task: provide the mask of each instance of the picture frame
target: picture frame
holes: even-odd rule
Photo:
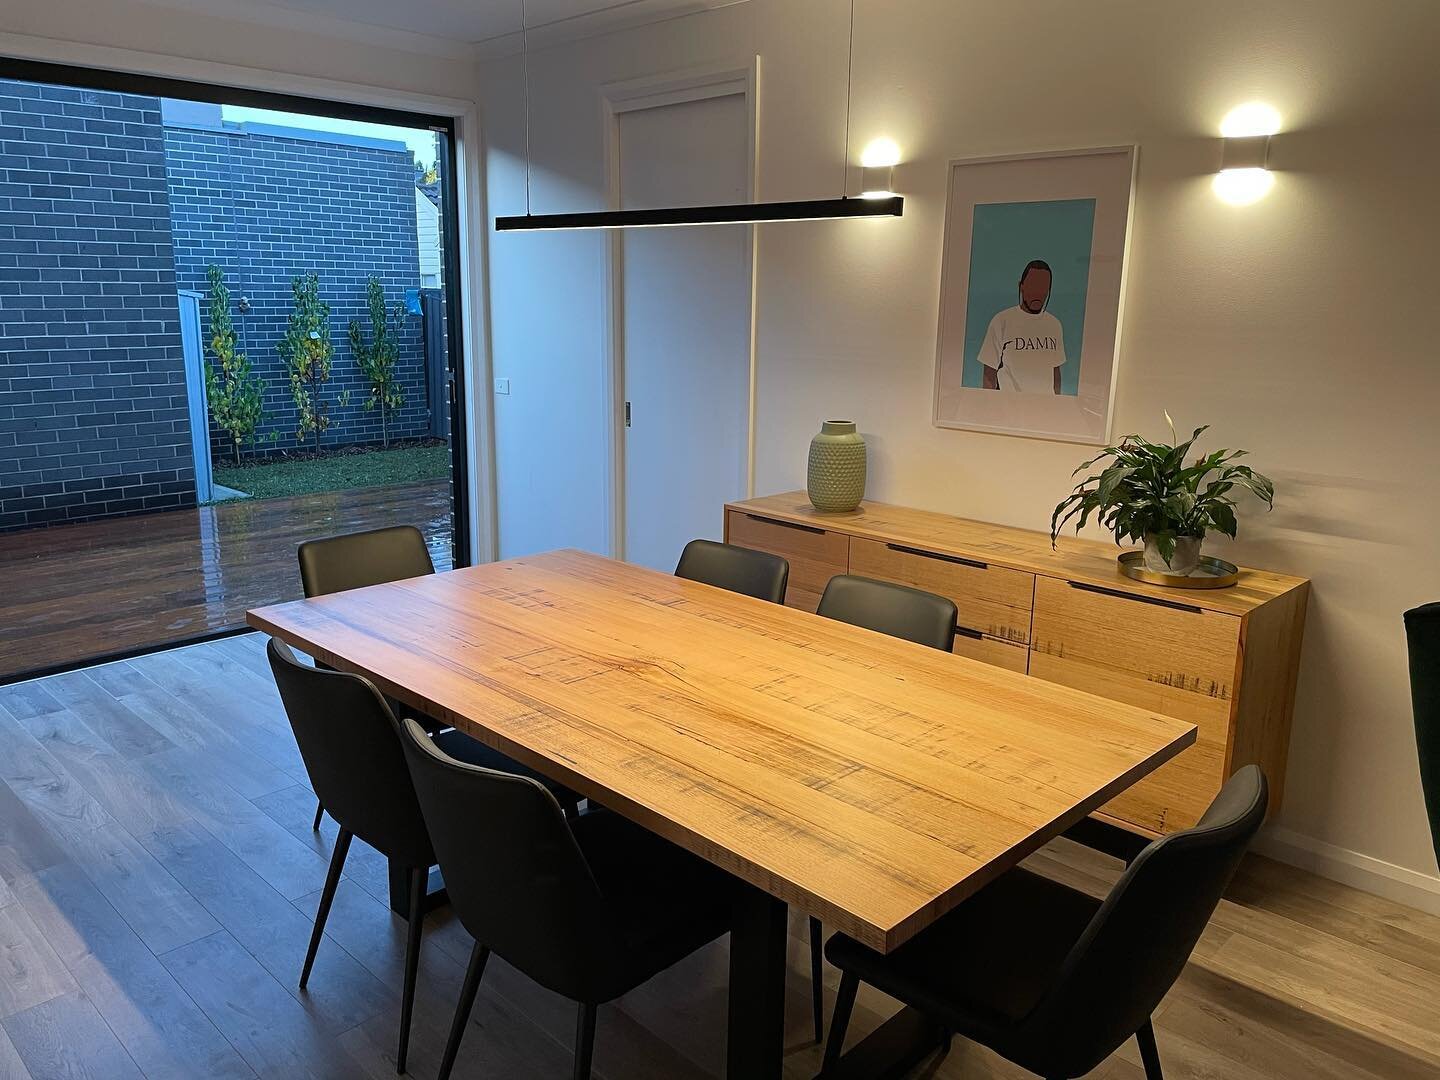
[[[952,160],[948,165],[945,233],[938,320],[932,420],[935,426],[1101,446],[1110,440],[1138,153],[1134,144],[1094,148]]]

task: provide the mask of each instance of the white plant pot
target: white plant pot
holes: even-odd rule
[[[1154,534],[1146,534],[1144,546],[1144,561],[1146,569],[1156,573],[1176,575],[1187,575],[1192,573],[1198,568],[1203,537],[1176,537],[1174,554],[1168,563],[1161,554]]]

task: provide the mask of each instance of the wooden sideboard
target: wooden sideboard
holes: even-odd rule
[[[830,577],[847,573],[897,582],[947,596],[958,606],[956,652],[967,657],[1193,722],[1199,728],[1196,745],[1107,805],[1097,818],[1150,837],[1194,825],[1228,776],[1246,763],[1258,763],[1270,779],[1272,811],[1282,795],[1309,581],[1245,568],[1236,586],[1215,590],[1169,589],[1134,581],[1118,573],[1115,546],[1066,536],[1053,551],[1048,534],[867,501],[851,513],[822,513],[812,507],[803,491],[726,504],[726,542],[779,554],[791,564],[786,604],[813,612]]]

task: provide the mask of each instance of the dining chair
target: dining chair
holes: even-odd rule
[[[956,605],[947,598],[909,587],[852,575],[836,575],[828,582],[816,611],[819,615],[948,652],[953,649],[958,616]],[[809,920],[809,937],[812,981],[812,1008],[816,1043],[823,1039],[823,1009],[822,956],[823,928],[820,920],[812,915]]]
[[[298,556],[303,592],[307,598],[434,574],[434,565],[421,530],[411,525],[399,525],[307,541],[299,545]],[[503,754],[459,732],[447,735],[445,742],[449,752],[471,763],[531,776],[552,787],[561,801],[573,811],[579,797]],[[416,716],[432,732],[451,732],[447,726],[429,717]],[[324,796],[320,796],[312,828],[318,831],[325,811]],[[391,702],[394,711],[416,714]]]
[[[783,603],[788,579],[789,566],[787,561],[779,556],[738,546],[696,538],[686,545],[676,566],[675,576],[704,583],[733,592],[776,603]]]
[[[1269,789],[1261,769],[1250,764],[1230,778],[1196,827],[1155,840],[1136,857],[1103,901],[1025,870],[1016,868],[990,884],[894,952],[885,956],[840,933],[830,938],[825,955],[843,972],[821,1076],[837,1063],[861,980],[923,1013],[943,1029],[982,1043],[1013,1063],[1048,1080],[1070,1080],[1090,1072],[1130,1037],[1136,1037],[1147,1080],[1163,1080],[1151,1015],[1183,969],[1265,815]]]
[[[956,605],[945,597],[906,586],[852,575],[836,575],[828,582],[816,611],[819,615],[948,652],[953,649],[958,616]]]
[[[1436,858],[1440,860],[1440,603],[1431,603],[1405,612],[1404,617],[1407,639],[1414,720],[1421,778]]]
[[[410,902],[396,1072],[405,1072],[423,920],[422,902],[430,868],[436,859],[396,731],[394,717],[385,699],[368,679],[301,663],[287,645],[273,637],[266,646],[270,665],[311,783],[339,827],[299,982],[303,990],[307,985],[352,840],[356,836],[407,870]]]
[[[579,1003],[572,1074],[578,1080],[590,1077],[597,1007],[625,993],[727,932],[732,920],[734,878],[606,809],[567,818],[551,792],[534,780],[473,766],[453,759],[415,723],[407,719],[400,739],[447,884],[453,911],[474,942],[438,1076],[449,1079],[490,951],[542,986]]]

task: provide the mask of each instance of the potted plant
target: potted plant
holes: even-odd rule
[[[1078,514],[1077,534],[1092,515],[1121,541],[1143,541],[1145,568],[1158,573],[1187,576],[1199,565],[1201,542],[1210,530],[1235,538],[1237,530],[1234,495],[1248,490],[1272,509],[1275,486],[1266,476],[1234,461],[1248,452],[1220,449],[1186,464],[1186,456],[1207,427],[1201,426],[1183,443],[1152,443],[1133,433],[1075,469],[1074,476],[1108,458],[1102,470],[1083,479],[1052,514],[1052,547],[1066,524]],[[1176,440],[1175,427],[1167,412],[1165,417]]]

